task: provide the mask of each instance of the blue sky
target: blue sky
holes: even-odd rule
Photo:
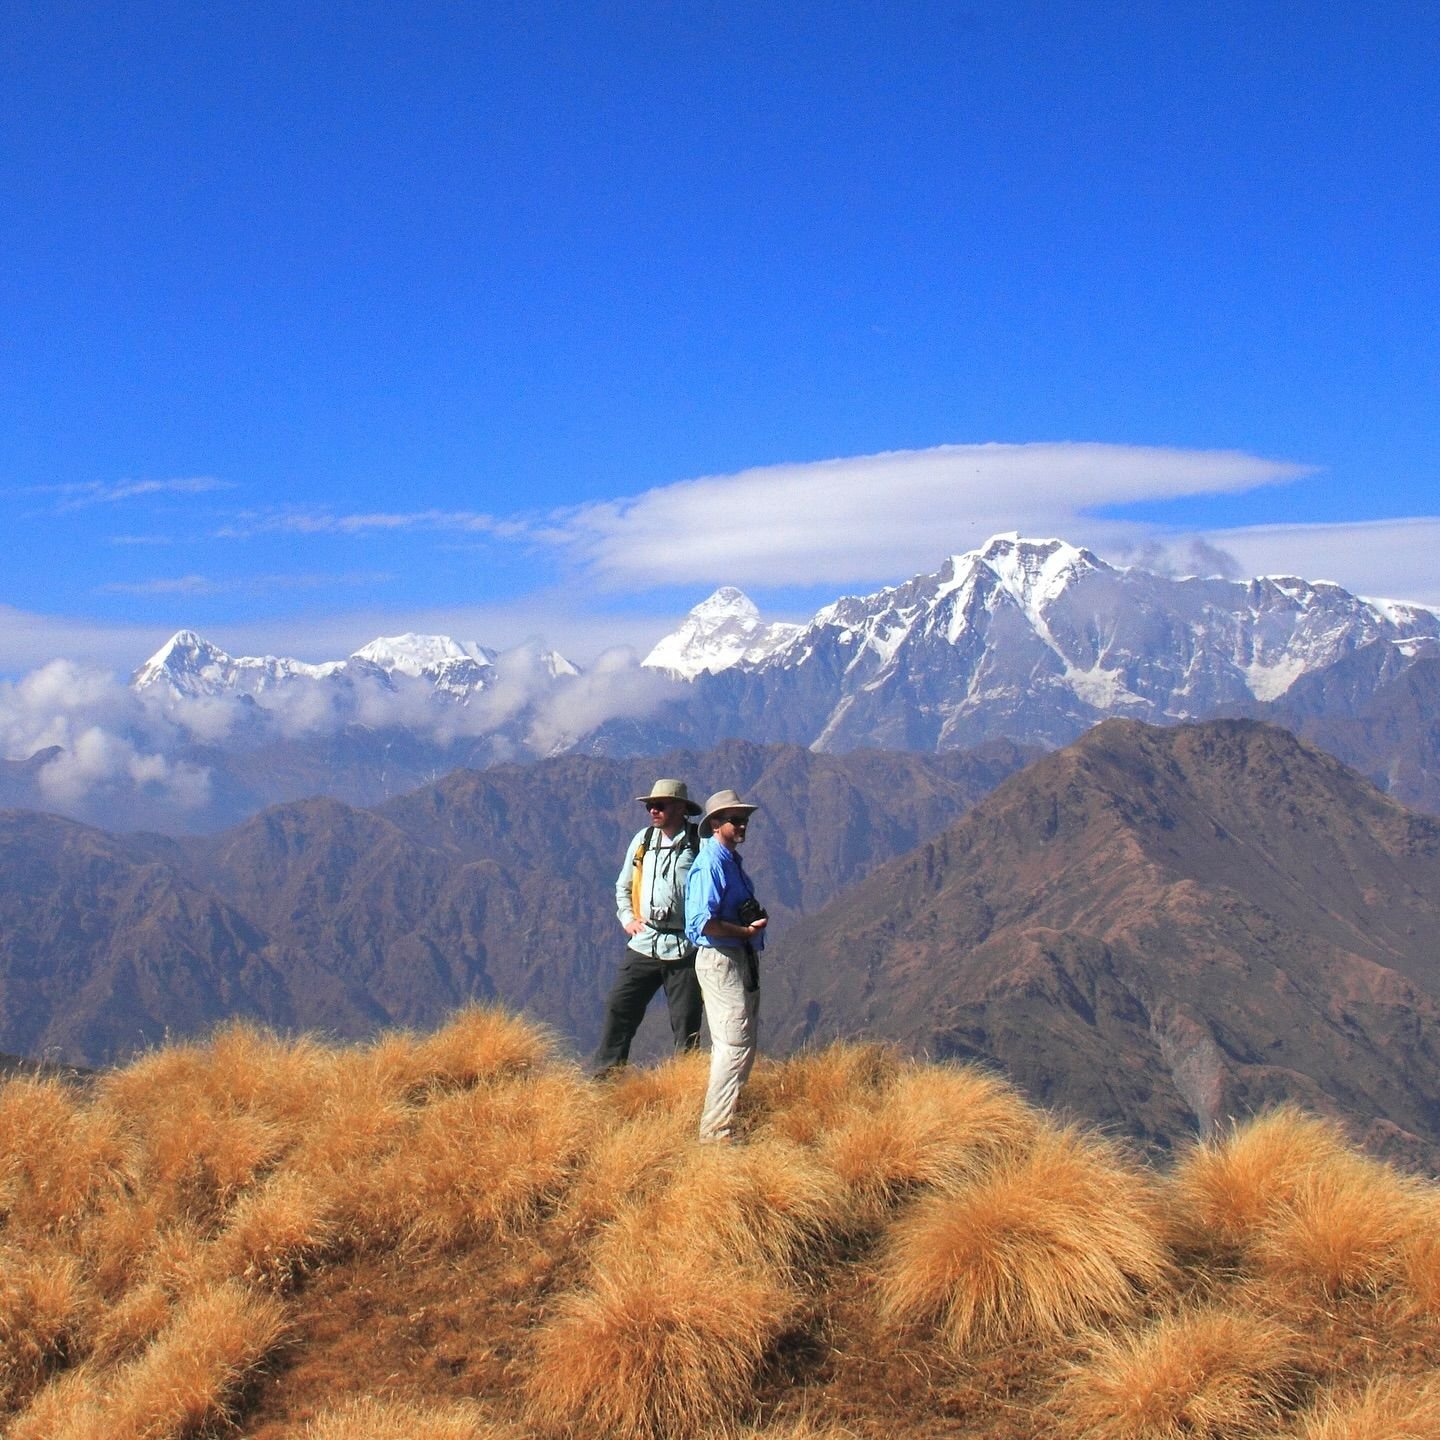
[[[1243,574],[1293,572],[1440,605],[1439,9],[1432,3],[1064,4],[713,4],[11,3],[0,16],[0,521],[9,536],[0,587],[0,673],[18,674],[58,655],[127,670],[183,625],[236,652],[338,657],[378,634],[437,630],[499,647],[539,633],[582,662],[614,643],[644,647],[719,583],[742,584],[769,615],[803,616],[835,595],[901,580],[1002,530],[1064,535],[1113,559],[1187,565],[1197,535]]]

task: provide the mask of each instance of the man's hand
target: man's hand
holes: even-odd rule
[[[636,917],[625,924],[623,928],[627,934],[632,937],[639,934],[646,928],[644,921]]]
[[[768,917],[764,917],[752,923],[748,928],[752,936],[765,928],[768,923]]]

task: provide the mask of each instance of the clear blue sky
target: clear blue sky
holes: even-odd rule
[[[1202,534],[1246,572],[1297,570],[1363,590],[1440,603],[1440,201],[1440,5],[1424,3],[846,4],[65,3],[12,0],[0,16],[0,514],[8,539],[0,589],[0,674],[63,652],[128,668],[174,628],[193,626],[235,651],[337,656],[378,633],[433,628],[495,645],[539,629],[583,659],[611,639],[642,645],[717,584],[733,580],[778,614],[905,577],[1006,528],[1063,533],[1117,559]],[[766,493],[808,523],[770,529]]]

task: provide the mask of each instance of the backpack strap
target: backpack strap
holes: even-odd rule
[[[653,842],[657,827],[651,826],[646,831],[634,855],[631,883],[631,904],[632,914],[638,919],[647,918],[641,914],[641,899],[643,858]]]

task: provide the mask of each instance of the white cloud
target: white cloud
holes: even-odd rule
[[[535,535],[570,551],[601,585],[617,589],[689,582],[749,585],[887,583],[936,566],[947,553],[980,545],[993,533],[1011,531],[1113,545],[1135,541],[1153,527],[1097,518],[1095,511],[1141,501],[1244,491],[1300,478],[1312,467],[1232,452],[1076,443],[961,445],[761,468],[661,487],[634,498],[592,504],[559,514]]]
[[[1440,608],[1440,517],[1423,516],[1372,521],[1256,526],[1209,532],[1207,538],[1235,558],[1244,574],[1290,574],[1313,580],[1331,580],[1361,596],[1407,601]]]

